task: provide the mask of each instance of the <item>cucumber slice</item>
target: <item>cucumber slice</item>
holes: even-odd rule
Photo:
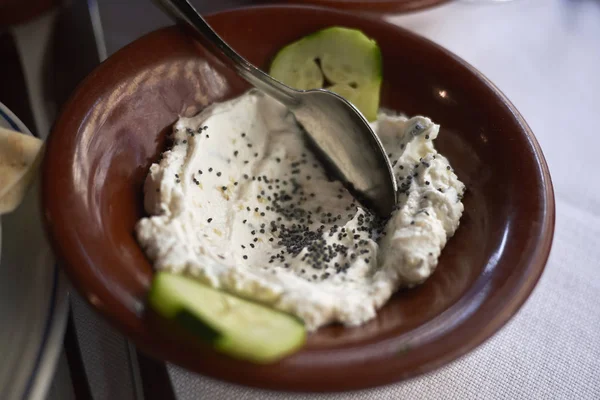
[[[289,86],[302,90],[325,88],[331,90],[344,97],[358,108],[370,122],[376,119],[379,107],[379,98],[382,79],[382,59],[381,52],[376,42],[365,35],[359,30],[340,27],[330,27],[314,33],[286,46],[278,52],[270,67],[270,75]]]
[[[250,301],[242,299],[204,285],[184,276],[163,272],[159,272],[154,279],[149,294],[148,303],[158,314],[166,318],[177,321],[213,345],[215,349],[234,357],[262,364],[276,361],[300,348],[305,343],[306,333],[303,323],[295,317]]]

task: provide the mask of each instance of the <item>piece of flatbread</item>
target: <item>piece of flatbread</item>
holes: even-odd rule
[[[6,129],[0,127],[0,215],[11,212],[18,207],[37,172],[41,159],[43,141],[31,136],[14,131]]]

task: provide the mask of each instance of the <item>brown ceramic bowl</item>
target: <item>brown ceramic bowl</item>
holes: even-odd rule
[[[248,385],[283,390],[314,391],[340,391],[386,384],[430,371],[467,353],[499,330],[519,309],[539,279],[550,251],[554,222],[554,198],[548,170],[537,141],[518,111],[483,75],[447,51],[423,38],[380,20],[319,8],[275,6],[228,11],[210,16],[209,21],[231,45],[258,66],[266,67],[279,47],[326,26],[342,25],[361,29],[380,43],[385,66],[382,105],[411,115],[426,114],[443,127],[436,145],[449,159],[468,189],[461,226],[444,251],[435,274],[421,286],[396,294],[374,320],[358,328],[326,327],[311,335],[303,350],[275,365],[259,366],[232,359],[214,352],[178,330],[152,318],[145,311],[145,297],[154,271],[135,240],[132,227],[143,215],[142,186],[148,168],[165,147],[165,133],[180,115],[192,116],[208,104],[235,96],[249,87],[233,73],[220,66],[178,28],[166,28],[144,36],[100,65],[80,86],[64,108],[48,143],[43,175],[43,203],[48,231],[56,252],[74,285],[96,310],[147,353],[206,375]]]

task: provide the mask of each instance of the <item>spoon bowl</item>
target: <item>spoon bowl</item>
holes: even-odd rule
[[[330,91],[321,89],[298,92],[298,96],[301,100],[301,105],[292,109],[297,120],[309,134],[308,136],[316,145],[312,149],[326,165],[328,171],[332,171],[336,177],[345,183],[359,201],[382,217],[389,215],[396,204],[396,182],[389,162],[379,138],[373,133],[368,122],[357,109],[342,97]],[[331,132],[341,132],[332,136]]]

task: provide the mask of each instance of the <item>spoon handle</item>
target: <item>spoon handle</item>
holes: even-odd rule
[[[191,4],[186,0],[154,0],[154,2],[164,10],[176,22],[192,28],[196,32],[203,45],[224,64],[232,68],[249,83],[255,87],[273,97],[285,105],[291,108],[297,105],[298,101],[291,89],[254,66],[230,47],[210,26]]]

